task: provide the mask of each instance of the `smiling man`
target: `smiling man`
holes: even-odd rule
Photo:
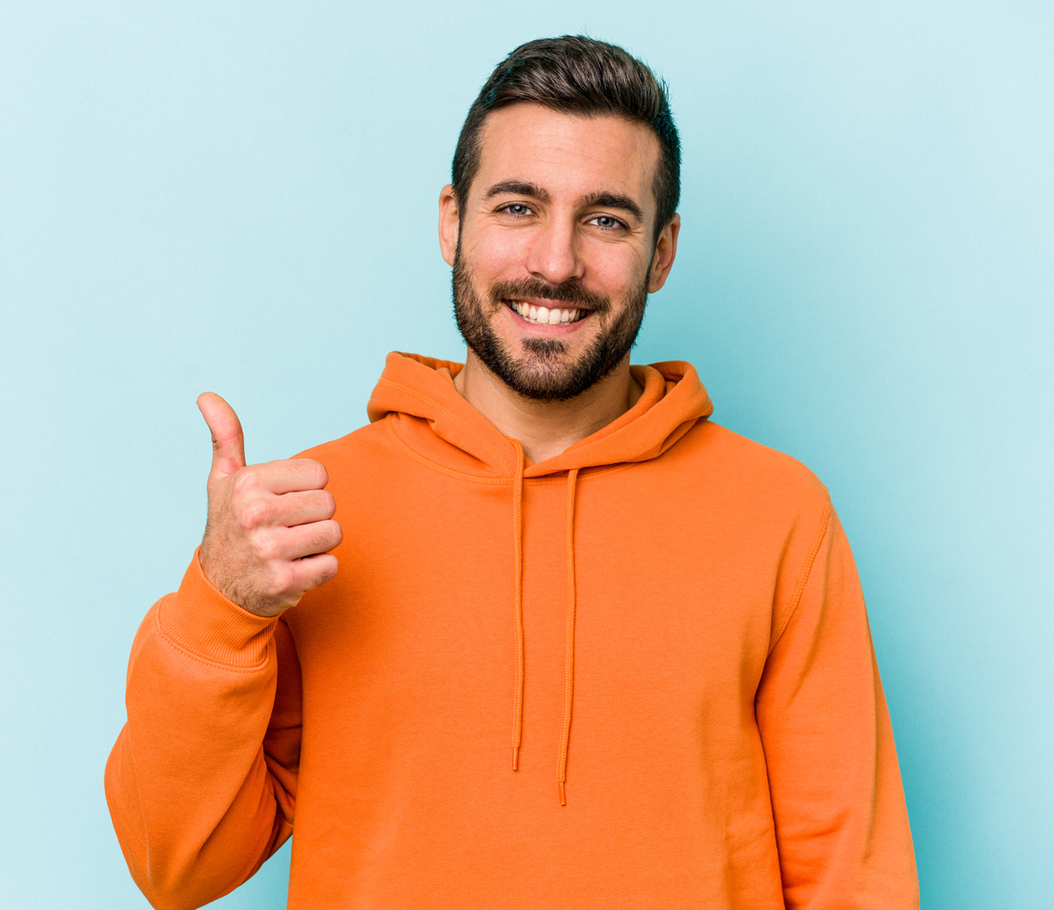
[[[629,365],[648,295],[663,287],[677,254],[680,148],[664,88],[644,65],[614,45],[571,37],[524,44],[494,71],[470,110],[439,205],[440,246],[453,271],[454,314],[468,346],[464,365],[392,353],[368,406],[371,425],[288,461],[246,466],[240,422],[225,401],[209,393],[198,400],[214,439],[207,530],[179,590],[155,603],[136,637],[128,674],[128,720],[107,765],[107,793],[119,838],[135,880],[157,908],[196,908],[244,882],[294,831],[289,908],[648,908],[906,910],[919,906],[913,854],[895,753],[852,556],[825,489],[803,466],[712,423],[710,400],[690,364]]]
[[[469,187],[459,194],[449,185],[441,195],[441,240],[445,258],[453,266],[457,322],[469,345],[468,371],[475,374],[480,361],[516,393],[547,401],[572,399],[606,378],[628,355],[643,317],[647,293],[660,289],[673,262],[679,219],[676,213],[660,226],[652,182],[660,163],[660,144],[650,128],[615,115],[584,117],[521,103],[495,111],[486,122],[481,139],[486,152]],[[484,308],[500,314],[503,305],[509,316],[492,327]],[[518,338],[502,342],[497,337],[511,332]],[[528,325],[540,327],[523,335]],[[557,358],[576,349],[579,354]],[[490,280],[482,289],[473,285]]]
[[[529,459],[540,462],[605,426],[634,404],[642,391],[629,374],[629,354],[643,319],[647,294],[661,289],[673,263],[680,217],[671,211],[660,213],[654,186],[665,156],[650,119],[628,120],[623,114],[599,110],[585,116],[522,101],[494,110],[478,128],[480,151],[470,180],[455,174],[458,184],[445,187],[440,197],[440,238],[445,259],[452,265],[456,318],[468,346],[465,368],[454,378],[455,387],[502,431],[523,443]],[[668,158],[678,161],[675,132]],[[476,126],[471,113],[466,129]]]

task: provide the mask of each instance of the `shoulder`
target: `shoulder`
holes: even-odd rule
[[[789,455],[751,440],[709,420],[701,420],[658,461],[667,463],[660,468],[663,490],[675,485],[687,508],[696,510],[709,521],[720,521],[731,527],[741,527],[756,536],[764,527],[782,539],[786,533],[807,533],[826,524],[831,506],[827,488],[809,468]]]
[[[768,487],[797,491],[804,496],[826,496],[826,487],[811,470],[792,456],[752,440],[710,420],[699,421],[679,444],[685,457],[695,462],[708,473],[726,482],[760,489]]]
[[[325,442],[304,450],[294,457],[299,458],[309,458],[319,461],[327,466],[339,467],[343,464],[368,454],[379,446],[383,447],[387,434],[383,420],[359,428],[339,438]]]
[[[367,490],[376,484],[380,475],[391,465],[394,441],[387,425],[388,421],[382,419],[355,430],[345,436],[314,446],[299,453],[296,457],[313,459],[325,466],[329,479],[328,488],[332,492],[340,491],[346,494],[356,489]]]

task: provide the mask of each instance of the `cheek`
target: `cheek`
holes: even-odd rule
[[[480,276],[505,276],[511,270],[522,267],[525,254],[525,244],[523,235],[512,231],[499,231],[495,230],[482,232],[465,241],[462,246],[462,253],[474,272]]]
[[[593,259],[590,270],[593,276],[595,287],[613,298],[621,297],[637,289],[645,280],[650,263],[637,256],[627,256],[623,250],[605,249],[597,252]]]

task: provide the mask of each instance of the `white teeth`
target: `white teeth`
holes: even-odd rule
[[[576,322],[580,317],[580,309],[549,308],[544,306],[530,305],[524,302],[513,303],[513,308],[523,318],[535,324],[556,326]]]

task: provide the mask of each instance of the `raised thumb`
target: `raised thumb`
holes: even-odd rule
[[[205,392],[198,397],[197,404],[211,432],[213,448],[211,475],[228,476],[245,466],[244,439],[241,424],[234,410],[222,397],[210,392]]]

